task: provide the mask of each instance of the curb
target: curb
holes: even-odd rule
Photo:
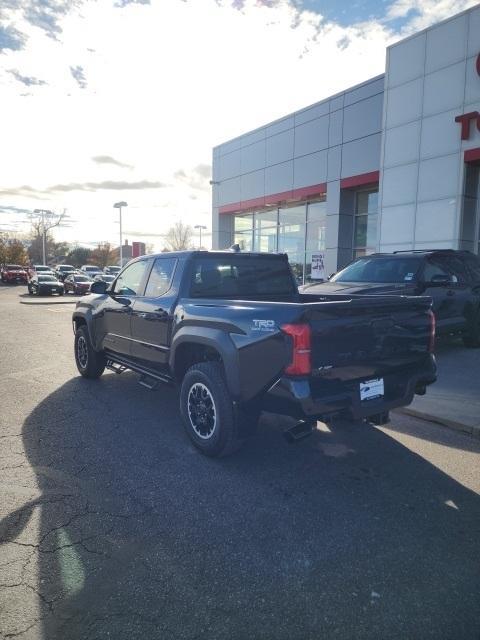
[[[408,415],[427,421],[436,423],[448,428],[470,435],[474,438],[480,439],[480,424],[476,425],[469,425],[425,412],[407,407],[403,407],[395,410],[396,412]]]
[[[20,300],[20,304],[32,306],[49,305],[47,306],[58,305],[75,304],[79,301],[76,299],[72,300],[64,300],[36,301]]]

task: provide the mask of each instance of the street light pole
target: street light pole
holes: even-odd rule
[[[124,266],[123,265],[123,254],[122,241],[123,243],[122,236],[122,207],[124,207],[128,206],[126,202],[122,201],[114,204],[113,207],[119,209],[119,238],[120,242],[119,251],[120,267]]]
[[[195,229],[199,229],[199,247],[201,250],[202,246],[202,230],[206,230],[208,228],[204,225],[195,225],[194,227]]]

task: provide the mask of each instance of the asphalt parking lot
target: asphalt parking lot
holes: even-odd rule
[[[480,442],[466,435],[398,413],[389,426],[380,428],[364,423],[324,426],[307,439],[290,446],[281,435],[283,421],[271,416],[263,418],[258,435],[234,456],[220,460],[205,459],[192,448],[182,432],[175,389],[161,388],[151,393],[138,385],[134,374],[106,374],[97,382],[79,378],[72,356],[71,304],[20,305],[21,287],[0,287],[0,638],[45,639],[269,639],[281,640],[430,638],[459,640],[480,638]]]

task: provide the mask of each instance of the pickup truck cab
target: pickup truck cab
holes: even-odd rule
[[[82,377],[98,378],[106,367],[119,373],[128,368],[140,374],[140,382],[152,389],[159,381],[180,386],[180,410],[187,433],[194,445],[207,455],[218,456],[234,450],[255,428],[262,410],[288,415],[310,425],[340,414],[351,419],[368,418],[382,422],[390,409],[410,404],[415,393],[424,394],[427,386],[437,379],[433,353],[434,321],[429,297],[330,295],[315,296],[299,293],[286,254],[190,251],[144,256],[129,263],[109,286],[104,282],[93,282],[90,294],[77,303],[73,316],[75,362]]]

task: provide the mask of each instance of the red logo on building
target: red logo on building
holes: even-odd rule
[[[470,136],[471,124],[471,120],[476,121],[476,126],[479,132],[480,130],[480,114],[478,111],[475,111],[464,114],[455,117],[455,122],[460,123],[461,125],[461,140],[468,140]],[[476,71],[480,77],[480,54],[478,54],[476,61]]]

